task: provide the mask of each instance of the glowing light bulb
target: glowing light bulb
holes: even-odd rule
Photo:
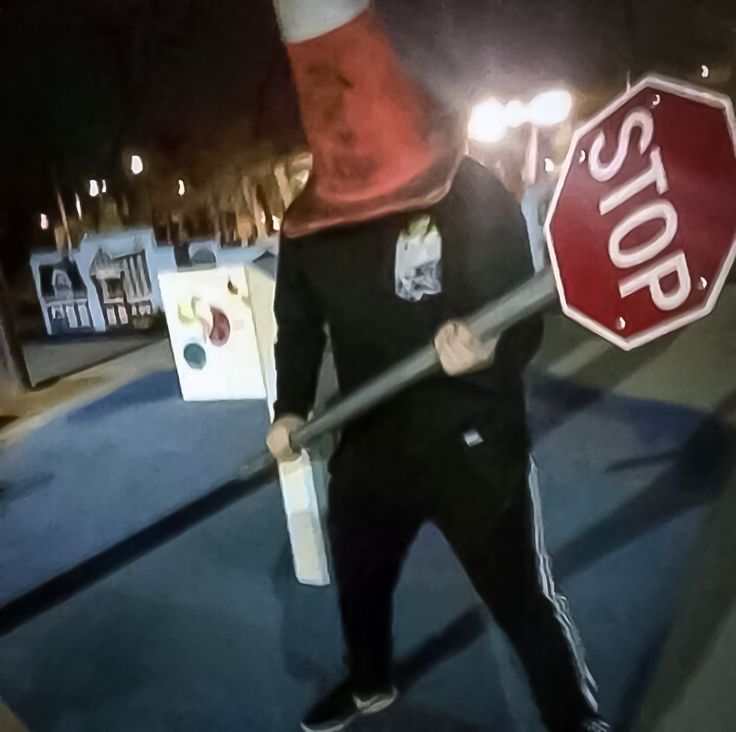
[[[130,163],[130,169],[133,175],[138,175],[144,171],[144,165],[141,156],[135,154],[131,156]]]
[[[531,122],[540,127],[552,126],[564,122],[569,116],[572,110],[573,99],[571,94],[565,90],[550,90],[539,94],[533,99],[529,106],[529,117]]]
[[[468,134],[471,139],[483,143],[497,143],[505,136],[507,128],[505,107],[496,100],[489,100],[476,105],[472,110],[468,127]]]

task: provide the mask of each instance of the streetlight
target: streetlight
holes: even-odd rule
[[[505,136],[507,129],[507,117],[505,107],[496,100],[488,100],[475,106],[472,110],[468,127],[468,135],[472,140],[483,143],[497,143]]]
[[[132,154],[130,160],[130,169],[132,174],[136,176],[143,172],[144,168],[143,160],[141,156],[136,154]]]
[[[186,191],[186,187],[185,183],[182,179],[178,179],[178,194],[181,198],[185,195]]]
[[[508,128],[516,128],[528,123],[535,127],[549,127],[557,125],[568,119],[572,111],[573,101],[572,95],[565,89],[553,89],[538,94],[528,105],[517,99],[511,100],[504,105],[495,100],[484,101],[472,109],[468,130],[469,137],[477,142],[490,143],[499,142],[505,135]]]
[[[49,228],[49,221],[48,217],[45,213],[41,213],[40,216],[40,228],[43,230],[48,230]]]
[[[90,197],[94,198],[100,195],[100,188],[97,180],[93,179],[89,181],[89,193]]]
[[[573,101],[572,96],[568,91],[560,89],[546,91],[539,94],[529,103],[529,121],[539,127],[547,127],[559,124],[568,119],[572,110]]]
[[[544,236],[539,224],[540,212],[547,190],[537,185],[540,146],[539,139],[542,128],[554,127],[564,122],[570,117],[573,106],[573,96],[566,89],[550,89],[537,94],[528,104],[519,99],[511,99],[505,105],[496,100],[488,100],[477,105],[472,109],[467,133],[471,140],[482,143],[498,143],[504,138],[509,128],[528,128],[528,137],[525,144],[524,158],[519,182],[524,184],[523,192],[515,191],[520,199],[529,230],[530,243],[535,269],[544,265]],[[556,168],[553,158],[545,158],[543,162],[544,171],[550,176],[555,172]],[[519,140],[521,135],[514,136]]]
[[[702,66],[701,64],[701,78],[705,79],[709,78],[710,74],[710,69],[708,65],[703,64]]]

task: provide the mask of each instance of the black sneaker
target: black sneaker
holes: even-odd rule
[[[302,722],[302,729],[306,732],[338,732],[345,729],[354,721],[361,716],[375,714],[388,708],[398,697],[398,692],[395,686],[386,691],[366,698],[355,696],[348,684],[342,684],[314,706],[308,713]]]

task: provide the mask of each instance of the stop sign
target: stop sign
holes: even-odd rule
[[[657,76],[647,76],[575,133],[565,166],[552,201],[546,225],[549,250],[563,310],[569,316],[623,349],[630,350],[706,315],[713,309],[736,253],[736,127],[731,99]]]

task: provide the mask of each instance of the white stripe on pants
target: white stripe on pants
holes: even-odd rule
[[[593,712],[598,712],[598,704],[594,693],[598,688],[585,662],[583,646],[577,629],[570,615],[567,599],[556,590],[551,571],[550,558],[545,545],[544,530],[542,518],[537,466],[531,459],[528,482],[532,503],[534,538],[539,579],[544,594],[554,607],[555,615],[561,626],[575,660],[580,687]]]

